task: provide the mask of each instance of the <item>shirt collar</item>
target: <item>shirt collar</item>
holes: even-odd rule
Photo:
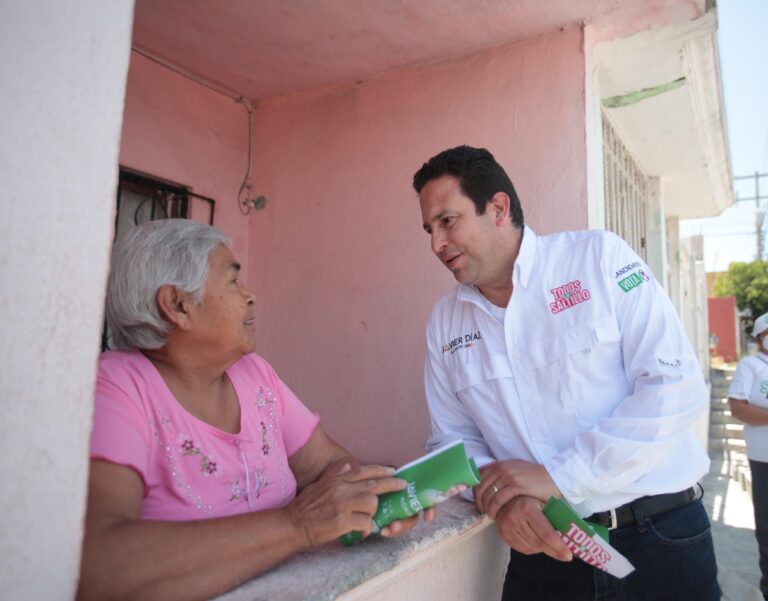
[[[527,287],[535,258],[537,236],[533,230],[526,225],[524,228],[520,248],[513,269],[513,283],[518,283],[524,287]],[[479,290],[474,285],[458,284],[457,298],[461,301],[470,301],[481,305],[484,298]]]
[[[523,287],[527,287],[535,259],[537,243],[537,235],[528,225],[524,226],[523,235],[518,255],[513,271],[513,283],[515,278],[515,272],[517,272],[519,282]]]

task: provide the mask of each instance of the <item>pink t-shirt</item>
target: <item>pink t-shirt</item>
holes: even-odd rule
[[[90,456],[133,468],[145,482],[141,514],[144,519],[186,520],[225,516],[283,506],[295,497],[297,484],[286,460],[308,441],[319,422],[319,417],[308,410],[280,379],[265,360],[254,354],[246,355],[227,370],[240,404],[241,428],[238,434],[226,433],[191,415],[177,401],[152,363],[138,351],[108,351],[101,356],[96,387],[94,424],[91,440]]]

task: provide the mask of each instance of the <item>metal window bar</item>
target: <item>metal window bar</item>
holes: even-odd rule
[[[647,179],[634,158],[623,143],[605,115],[603,115],[603,153],[605,204],[605,228],[621,236],[646,262],[647,258],[646,240],[647,236]]]

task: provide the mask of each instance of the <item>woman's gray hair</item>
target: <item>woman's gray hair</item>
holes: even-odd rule
[[[202,290],[207,276],[209,256],[220,245],[230,245],[230,239],[223,233],[211,226],[187,219],[163,219],[142,224],[122,234],[115,243],[112,254],[112,264],[107,287],[106,319],[111,331],[112,345],[119,349],[156,349],[164,346],[171,326],[161,315],[156,300],[158,290],[164,285],[172,285],[185,292],[192,294],[195,302],[202,301]]]

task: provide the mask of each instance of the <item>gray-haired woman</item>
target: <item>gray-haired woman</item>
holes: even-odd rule
[[[279,378],[265,360],[254,354],[253,294],[240,280],[240,267],[229,248],[229,238],[212,227],[187,220],[161,220],[133,228],[115,244],[107,295],[107,319],[117,350],[102,354],[96,390],[87,514],[79,597],[84,598],[210,598],[269,568],[299,550],[334,539],[352,529],[370,533],[378,494],[404,488],[405,482],[393,477],[391,467],[361,465],[321,429],[318,417],[307,409]],[[402,533],[415,525],[414,519],[393,524],[384,534]]]

